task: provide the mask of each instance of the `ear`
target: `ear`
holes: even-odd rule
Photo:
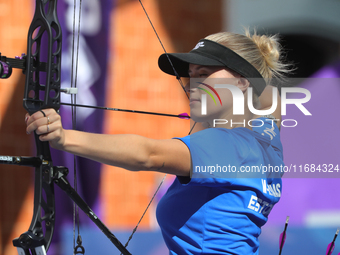
[[[242,90],[243,93],[245,93],[250,84],[248,80],[247,79],[243,77],[239,77],[237,83],[237,87]]]

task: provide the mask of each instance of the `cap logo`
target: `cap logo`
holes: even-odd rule
[[[197,44],[193,49],[194,50],[198,49],[198,48],[206,46],[204,44],[204,42],[200,42],[198,43]]]

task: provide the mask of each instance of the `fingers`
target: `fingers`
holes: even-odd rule
[[[53,121],[48,124],[46,118],[43,118],[36,121],[29,126],[28,125],[27,131],[30,133],[34,131],[35,131],[37,135],[41,135],[53,132],[59,128],[60,126],[58,122],[57,121]]]
[[[61,127],[58,122],[55,122],[47,125],[43,125],[37,128],[35,132],[36,132],[37,135],[39,135],[39,139],[42,141],[49,141],[58,140],[59,142],[61,135],[61,131],[60,127]]]
[[[25,122],[27,125],[27,122],[30,116],[28,113],[26,113],[25,118]]]
[[[27,126],[26,132],[29,134],[35,131],[37,135],[42,135],[53,132],[59,128],[61,127],[61,123],[59,113],[58,115],[54,109],[44,109],[44,110],[36,112],[30,116],[26,113],[25,119]]]
[[[25,119],[27,126],[26,130],[27,134],[35,132],[39,137],[39,141],[48,141],[53,148],[60,149],[62,150],[65,142],[65,133],[62,124],[60,115],[53,109],[43,109],[45,110],[38,111],[31,115],[26,114]]]

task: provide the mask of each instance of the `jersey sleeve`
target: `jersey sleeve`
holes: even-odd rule
[[[240,172],[240,168],[244,161],[248,156],[250,152],[250,147],[242,137],[234,136],[230,134],[229,130],[223,129],[206,129],[181,139],[189,148],[191,155],[192,166],[190,178],[178,178],[183,185],[194,185],[217,186],[226,186],[230,185],[242,177],[243,173]]]
[[[184,185],[225,186],[252,186],[255,180],[261,178],[268,179],[268,174],[261,171],[264,165],[276,164],[283,165],[282,159],[271,144],[271,140],[266,135],[264,131],[260,134],[245,128],[238,128],[231,130],[220,128],[207,129],[179,139],[187,145],[191,154],[192,167],[190,177],[178,177],[178,180]],[[270,178],[281,178],[280,173],[275,176],[271,175]]]

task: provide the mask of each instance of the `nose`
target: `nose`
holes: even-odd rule
[[[190,81],[189,79],[186,83],[185,88],[186,92],[190,94],[191,93],[194,91],[192,87],[190,85]]]
[[[190,82],[188,79],[185,83],[185,91],[188,93],[190,93]]]
[[[192,83],[190,87],[190,80],[189,78],[187,82],[186,80],[185,86],[185,90],[187,93],[191,93],[195,91],[196,89],[197,91],[197,88],[192,86]]]

